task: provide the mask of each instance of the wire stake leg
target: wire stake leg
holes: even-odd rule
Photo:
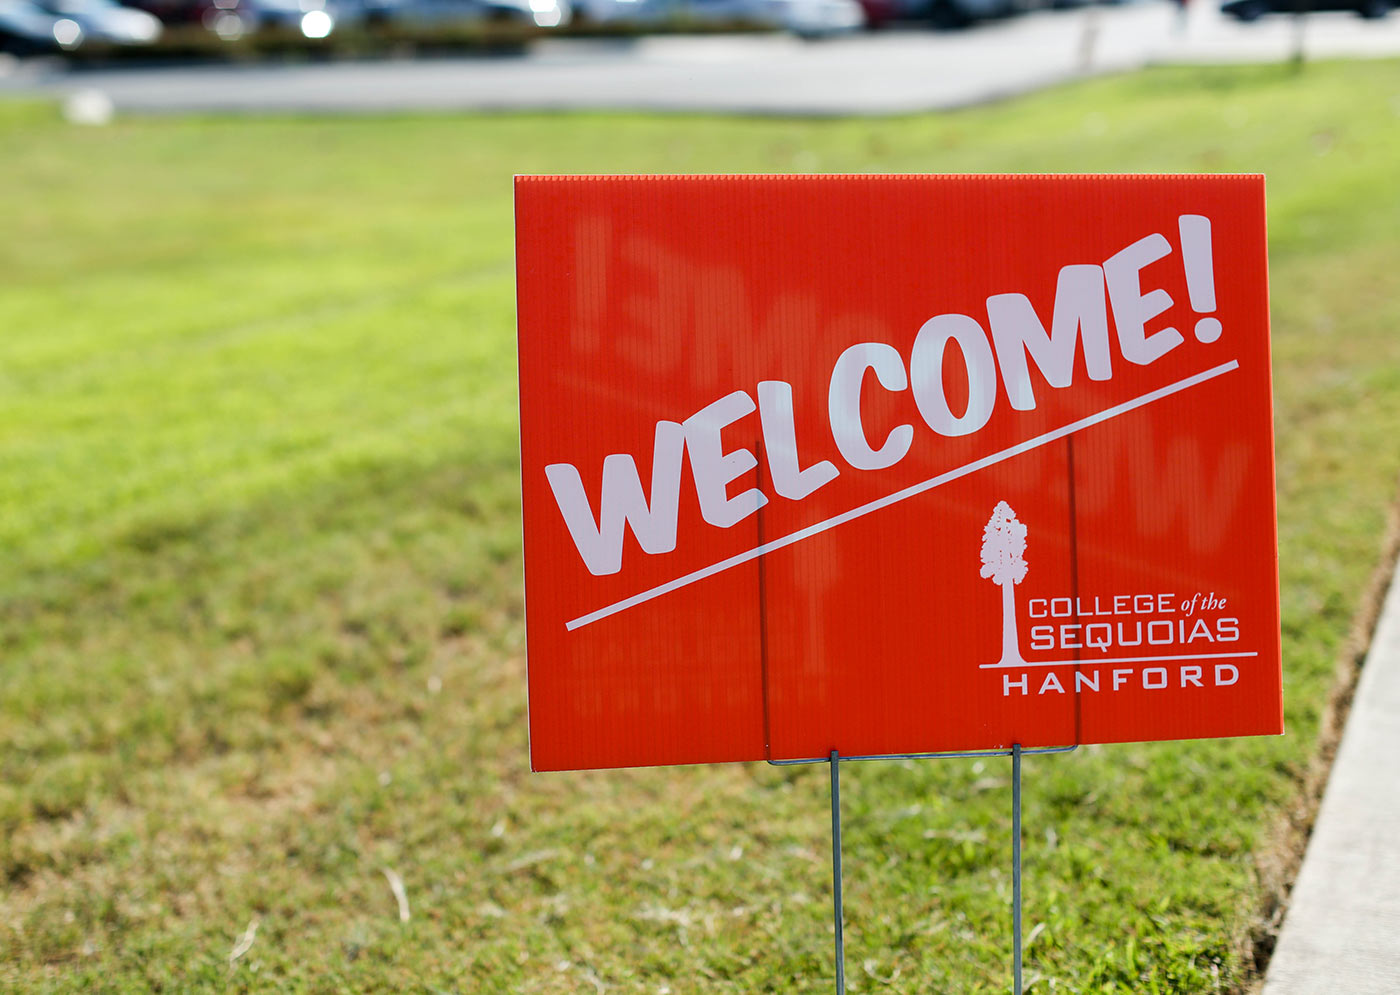
[[[1021,807],[1021,746],[1014,743],[1012,750],[1012,787],[1013,879],[1012,884],[1014,967],[1014,995],[1022,995],[1023,989],[1022,910]]]
[[[836,976],[836,995],[845,995],[843,921],[842,891],[843,887],[841,852],[842,846],[839,783],[839,752],[833,749],[829,756],[830,770],[833,873],[833,905]]]

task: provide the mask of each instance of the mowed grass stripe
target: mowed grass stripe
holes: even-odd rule
[[[511,286],[510,272],[499,265],[476,273],[457,274],[183,335],[175,328],[162,341],[124,352],[111,348],[124,327],[117,323],[24,374],[32,388],[0,400],[0,456],[10,470],[0,482],[0,499],[7,508],[0,543],[39,563],[74,552],[83,541],[110,541],[137,522],[170,514],[172,502],[197,511],[268,491],[306,466],[333,464],[347,454],[397,454],[411,438],[431,449],[475,424],[513,431],[513,368],[495,343],[454,341],[463,327],[500,321]]]
[[[1232,991],[1246,984],[1261,884],[1255,861],[1298,790],[1352,611],[1372,565],[1400,465],[1400,307],[1391,291],[1399,257],[1400,79],[1395,62],[1155,71],[966,112],[874,122],[530,115],[278,120],[128,120],[106,129],[70,129],[50,109],[0,104],[0,208],[11,225],[0,251],[0,881],[0,987],[57,991],[418,989],[535,992],[616,991],[829,991],[827,789],[821,771],[745,766],[533,776],[526,773],[509,182],[512,172],[656,170],[1264,170],[1269,179],[1288,736],[1280,739],[1116,746],[1027,763],[1026,814],[1028,971],[1038,988],[1087,992]],[[860,765],[846,776],[849,968],[865,990],[974,992],[1006,989],[1010,890],[1006,763]],[[404,925],[381,870],[400,873],[414,914]],[[231,968],[230,951],[256,918],[256,940]]]

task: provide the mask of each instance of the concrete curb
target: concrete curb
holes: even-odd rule
[[[1400,990],[1400,570],[1397,566],[1365,661],[1347,723],[1279,939],[1270,962],[1262,995],[1311,995],[1327,991],[1358,995],[1392,995]]]

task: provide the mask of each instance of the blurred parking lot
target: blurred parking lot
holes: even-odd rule
[[[1043,86],[1075,75],[1129,69],[1154,61],[1286,60],[1298,42],[1295,18],[1282,16],[1241,23],[1198,1],[1183,20],[1174,4],[1145,2],[1120,6],[1038,10],[949,32],[908,25],[872,32],[849,32],[815,41],[786,32],[586,38],[537,38],[514,55],[493,57],[442,55],[424,59],[398,58],[71,66],[55,58],[8,60],[0,70],[0,93],[97,94],[121,111],[380,111],[416,109],[622,108],[766,113],[894,113],[965,105]],[[1308,56],[1400,54],[1400,16],[1371,21],[1347,12],[1309,13],[1301,26]]]

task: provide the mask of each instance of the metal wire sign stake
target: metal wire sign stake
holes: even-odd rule
[[[1066,753],[1076,750],[1077,746],[1024,749],[1017,743],[1008,750],[843,756],[834,748],[827,757],[767,761],[771,766],[784,766],[829,763],[832,839],[834,952],[837,995],[845,995],[844,935],[842,847],[842,825],[840,803],[840,763],[845,762],[880,760],[949,759],[968,759],[1010,756],[1012,760],[1012,915],[1013,937],[1013,990],[1016,995],[1023,994],[1021,814],[1021,761],[1024,756]]]

